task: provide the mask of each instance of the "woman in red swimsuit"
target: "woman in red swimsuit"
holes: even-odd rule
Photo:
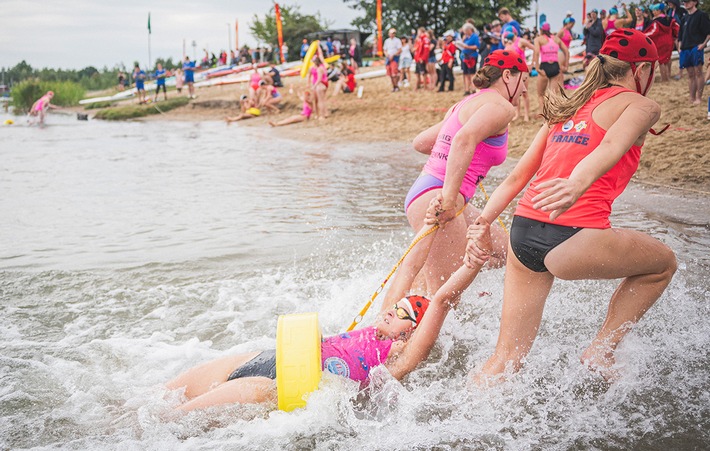
[[[545,303],[555,277],[570,280],[595,279],[623,279],[611,299],[606,318],[599,332],[581,356],[582,363],[601,374],[608,381],[616,378],[614,351],[633,326],[664,292],[677,268],[673,251],[655,238],[637,231],[612,228],[609,221],[612,203],[624,190],[637,167],[646,135],[660,116],[660,106],[645,96],[653,82],[654,65],[658,59],[657,47],[642,33],[634,29],[615,30],[608,36],[600,52],[589,65],[586,80],[570,98],[552,96],[545,104],[543,113],[546,123],[509,177],[499,186],[468,233],[470,239],[466,254],[469,261],[485,261],[489,256],[475,245],[477,240],[488,235],[489,226],[531,179],[535,177],[517,207],[511,231],[504,287],[503,311],[496,350],[474,378],[479,385],[495,382],[508,368],[517,371],[531,348],[539,328]]]

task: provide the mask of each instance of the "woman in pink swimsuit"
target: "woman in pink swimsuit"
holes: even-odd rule
[[[567,46],[555,35],[551,34],[549,23],[544,23],[541,27],[541,34],[535,38],[534,43],[533,68],[539,67],[539,75],[537,83],[537,88],[540,110],[542,109],[545,94],[548,88],[558,93],[563,86],[564,74],[567,70],[569,63],[569,52]],[[563,52],[564,58],[561,62],[559,59],[559,53],[560,49]]]
[[[482,67],[473,78],[473,83],[480,91],[463,99],[449,109],[442,121],[420,133],[412,142],[416,151],[430,156],[423,170],[411,188],[405,200],[407,218],[413,230],[420,230],[424,224],[427,209],[432,202],[440,203],[442,221],[451,221],[437,236],[433,249],[427,259],[424,274],[428,291],[435,292],[462,263],[467,224],[471,224],[479,212],[472,206],[466,204],[473,195],[479,182],[485,178],[491,167],[503,163],[507,154],[508,126],[515,114],[518,99],[525,91],[524,83],[528,76],[528,70],[524,60],[515,53],[503,50],[495,50],[485,59]],[[502,264],[505,260],[507,238],[502,228],[494,228],[493,265]],[[465,206],[464,214],[455,216]]]
[[[253,67],[253,72],[250,77],[249,95],[249,99],[257,101],[257,92],[260,86],[260,82],[263,80],[260,74],[256,65],[256,63]]]
[[[558,30],[557,36],[565,45],[569,49],[571,43],[574,37],[571,31],[575,24],[575,19],[571,17],[568,17],[563,20],[563,27],[559,32]]]
[[[320,120],[328,117],[328,113],[326,101],[326,94],[328,86],[328,77],[326,67],[322,59],[318,56],[316,56],[313,61],[313,66],[310,71],[310,82],[311,88],[315,95],[315,110]]]
[[[480,270],[482,262],[471,262],[461,268],[436,292],[431,301],[421,296],[403,296],[410,287],[413,280],[424,264],[436,234],[442,232],[435,232],[422,239],[406,257],[392,282],[383,302],[382,309],[374,325],[322,339],[321,348],[321,369],[356,381],[367,382],[371,369],[383,365],[396,379],[401,379],[426,359],[438,336],[441,327],[449,309],[457,304],[461,294],[473,280]],[[177,408],[185,412],[223,404],[240,403],[273,403],[277,400],[275,351],[258,351],[226,357],[192,368],[168,383],[167,388],[171,390],[184,389],[185,402]],[[491,250],[490,242],[480,245]]]

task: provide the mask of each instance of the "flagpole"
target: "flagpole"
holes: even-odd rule
[[[149,59],[148,70],[151,70],[152,68],[151,46],[151,36],[152,32],[151,27],[150,13],[149,11],[148,22],[148,33],[149,31],[148,40],[148,53]]]

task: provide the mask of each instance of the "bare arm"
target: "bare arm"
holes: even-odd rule
[[[564,56],[563,68],[563,72],[567,72],[566,71],[569,66],[570,55],[568,47],[557,37],[554,38],[562,51]]]
[[[538,37],[534,41],[534,51],[532,61],[532,67],[533,69],[537,67],[539,63],[540,53],[541,49],[539,48],[541,47],[540,42]]]
[[[426,359],[435,343],[445,319],[450,309],[458,303],[461,294],[471,283],[481,269],[481,265],[475,265],[472,269],[464,265],[459,268],[437,292],[432,300],[422,321],[409,341],[405,343],[403,350],[390,361],[389,357],[385,366],[398,381],[415,369],[418,364]]]
[[[660,107],[650,99],[643,98],[630,103],[609,129],[598,147],[578,163],[568,179],[559,178],[542,183],[537,187],[541,192],[532,199],[533,208],[550,213],[550,220],[553,221],[573,205],[576,201],[594,182],[611,169],[632,146],[644,137],[653,124],[657,122],[660,116]]]
[[[424,154],[429,155],[437,139],[439,132],[445,121],[450,115],[453,107],[451,107],[442,121],[426,129],[416,136],[413,142],[413,146],[416,151]]]
[[[507,126],[514,116],[516,110],[507,102],[490,102],[484,104],[473,113],[453,139],[446,166],[446,175],[442,192],[443,199],[441,209],[444,211],[454,209],[461,185],[467,170],[472,160],[477,145],[486,138],[499,132]]]
[[[521,48],[525,48],[533,50],[535,48],[531,42],[526,39],[521,38],[520,40],[520,44]]]
[[[405,296],[410,289],[417,275],[423,267],[425,263],[437,232],[434,231],[416,244],[405,258],[395,274],[381,306],[381,311],[385,311],[389,309],[396,303]],[[424,226],[417,235],[417,237],[422,235],[432,227]]]

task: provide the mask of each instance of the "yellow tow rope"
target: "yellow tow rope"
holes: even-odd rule
[[[383,290],[390,278],[396,271],[406,257],[416,244],[439,228],[439,224],[436,224],[415,238],[402,256],[394,266],[390,272],[378,288],[373,294],[370,299],[360,311],[348,328],[347,331],[352,331],[362,320],[376,298]],[[467,204],[463,204],[465,205],[457,212],[456,216],[459,216],[465,209]]]
[[[481,182],[480,184],[479,182],[478,186],[481,190],[485,197],[487,203],[489,199],[489,196],[488,196],[484,187]],[[508,230],[503,222],[500,217],[500,216],[497,217],[498,221],[502,227],[506,234],[509,234]]]
[[[414,239],[406,251],[394,266],[390,272],[378,288],[373,294],[369,300],[354,319],[347,330],[348,332],[353,330],[362,320],[376,298],[383,290],[390,278],[396,271],[408,254],[418,242],[439,228],[438,223]],[[479,186],[485,197],[488,203],[489,198],[481,182],[478,186]],[[498,216],[498,220],[507,235],[509,233],[503,221]],[[467,204],[464,204],[463,208],[455,215],[458,216],[464,211]]]

